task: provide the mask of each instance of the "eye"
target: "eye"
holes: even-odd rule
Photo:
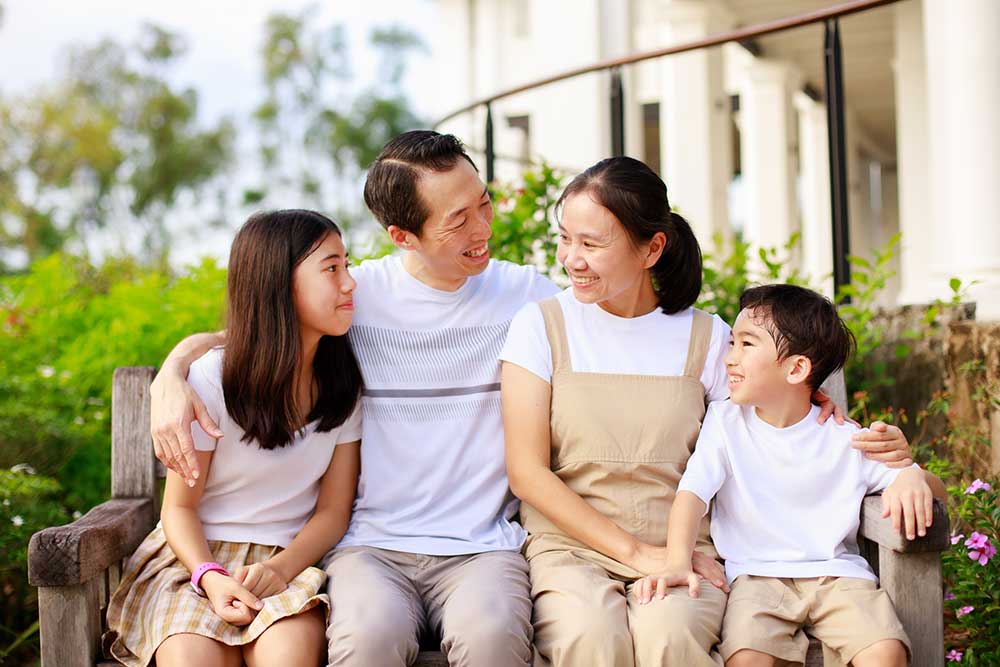
[[[586,241],[583,244],[585,248],[592,248],[596,247],[592,242]]]
[[[337,271],[337,264],[333,264],[331,265],[324,270],[332,273]]]
[[[561,232],[558,236],[559,240],[563,242],[568,242],[568,238],[566,234],[562,233]]]

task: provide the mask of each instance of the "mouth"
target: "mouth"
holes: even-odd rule
[[[570,279],[574,286],[582,288],[586,288],[592,285],[600,279],[592,276],[582,276],[570,275]]]
[[[731,385],[736,385],[741,383],[745,380],[743,376],[735,375],[728,375],[728,383]]]
[[[345,310],[354,311],[354,305],[353,300],[345,303],[341,304],[336,307],[336,310]]]
[[[489,252],[487,243],[462,253],[466,257],[475,260],[481,260],[485,257],[487,257]]]

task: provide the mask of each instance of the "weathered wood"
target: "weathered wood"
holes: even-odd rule
[[[41,658],[42,667],[92,667],[97,659],[101,628],[101,618],[98,604],[99,588],[102,584],[101,578],[94,577],[84,583],[70,586],[45,586],[38,589],[39,620],[42,631],[40,636]]]
[[[158,485],[155,471],[152,440],[150,433],[150,411],[149,388],[156,371],[151,367],[122,367],[115,370],[113,382],[112,403],[112,498],[152,498],[157,505]]]
[[[845,378],[842,368],[831,374],[821,386],[821,388],[846,415],[848,407]]]
[[[98,506],[73,523],[62,526],[47,528],[34,534],[29,542],[28,559],[29,583],[35,586],[75,586],[98,576],[112,565],[128,557],[146,536],[154,522],[152,501],[148,499],[113,499]]]
[[[942,552],[950,547],[950,524],[944,504],[935,498],[932,526],[928,528],[925,536],[910,540],[893,529],[891,519],[882,517],[882,496],[869,496],[864,499],[862,507],[860,531],[861,536],[886,548],[903,553]]]
[[[443,653],[436,651],[421,651],[418,655],[416,662],[414,663],[414,667],[448,667],[448,663]]]
[[[898,616],[911,642],[912,654],[911,667],[938,667],[945,662],[943,636],[943,595],[940,554],[936,552],[916,553],[901,553],[880,544],[879,551],[880,586],[887,592],[895,607]]]

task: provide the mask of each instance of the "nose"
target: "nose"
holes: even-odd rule
[[[731,344],[727,353],[724,358],[724,362],[727,367],[736,365],[737,361],[737,347]]]
[[[483,234],[486,240],[490,239],[492,235],[492,229],[493,211],[492,202],[491,204],[483,209],[477,217],[478,222],[477,231]]]
[[[346,278],[343,282],[341,286],[341,292],[345,294],[351,294],[355,290],[357,283],[353,278],[348,271],[345,271]]]
[[[565,246],[563,261],[564,267],[576,270],[582,270],[586,269],[586,262],[574,244],[568,243]]]

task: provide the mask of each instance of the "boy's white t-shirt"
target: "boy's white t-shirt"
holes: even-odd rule
[[[626,318],[611,314],[596,304],[585,304],[575,298],[571,287],[556,296],[564,317],[572,371],[577,372],[655,376],[678,376],[683,374],[688,352],[694,309],[690,308],[672,315],[666,315],[660,308],[640,317]],[[514,319],[500,358],[524,368],[547,382],[552,382],[552,356],[541,310],[537,302],[525,306]],[[714,314],[709,349],[701,376],[707,402],[726,399],[729,395],[724,359],[728,349],[730,329],[721,318]]]
[[[816,420],[820,410],[815,405],[802,421],[786,428],[776,428],[759,419],[754,408],[726,401],[710,404],[694,451],[677,490],[690,491],[712,507],[711,536],[720,555],[725,559],[728,582],[743,574],[784,578],[832,576],[876,579],[869,565],[859,554],[857,540],[863,496],[886,489],[901,471],[867,459],[850,445],[850,437],[861,429],[849,423],[839,425],[831,418],[821,425]]]
[[[317,421],[310,423],[286,446],[269,450],[260,448],[256,443],[242,441],[244,430],[231,419],[226,409],[221,380],[224,348],[214,348],[191,365],[188,380],[224,434],[218,441],[206,434],[195,421],[192,431],[196,450],[214,452],[198,510],[206,539],[287,547],[314,512],[319,492],[319,483],[328,467],[336,445],[361,440],[360,410],[356,409],[344,424],[327,432],[316,432]]]
[[[558,288],[533,268],[492,259],[482,274],[468,278],[457,291],[441,291],[424,284],[406,272],[399,255],[366,261],[352,272],[358,283],[354,297],[356,310],[349,336],[364,378],[362,468],[351,524],[339,546],[372,546],[397,551],[434,555],[453,555],[519,549],[526,535],[513,520],[519,505],[508,489],[500,401],[499,355],[513,316],[524,304],[554,295]]]

